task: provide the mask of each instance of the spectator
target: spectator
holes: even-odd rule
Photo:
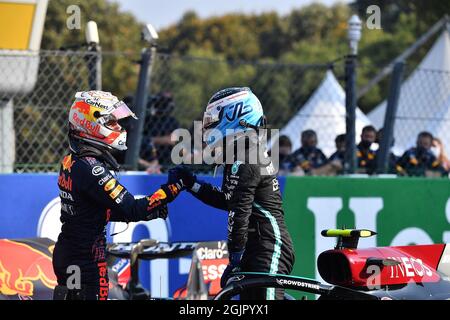
[[[147,171],[149,173],[161,173],[161,167],[158,160],[155,146],[153,145],[152,140],[146,133],[148,129],[145,127],[149,124],[145,120],[144,127],[144,133],[142,139],[140,151],[138,161],[138,169]],[[134,101],[134,96],[127,96],[122,100],[133,110],[135,110]],[[120,124],[129,131],[133,130],[128,120]],[[123,165],[125,161],[125,154],[118,156],[118,162]]]
[[[280,163],[285,161],[287,158],[292,152],[292,145],[291,141],[289,137],[285,135],[283,135],[279,137],[279,159]]]
[[[335,170],[334,175],[343,173],[344,162],[345,160],[346,140],[346,136],[345,134],[341,134],[337,136],[336,135],[335,141],[336,151],[332,154],[328,160],[328,165],[329,165]]]
[[[400,175],[419,176],[425,176],[429,177],[441,175],[445,172],[435,155],[430,151],[433,143],[433,137],[431,133],[425,131],[420,133],[417,138],[416,147],[411,148],[404,153],[397,163],[397,171]]]
[[[143,144],[141,148],[141,156],[140,163],[144,165],[150,165],[150,170],[153,165],[157,169],[161,163],[162,166],[167,166],[171,164],[171,151],[175,141],[172,141],[172,135],[174,131],[179,128],[179,123],[171,114],[175,107],[172,95],[166,92],[162,92],[150,98],[147,107],[147,116],[146,114],[143,136]]]
[[[373,126],[369,125],[363,128],[362,130],[360,143],[357,146],[357,165],[358,167],[357,172],[371,174],[375,173],[376,167],[376,151],[371,149],[372,144],[376,141],[377,131]]]
[[[152,138],[148,136],[144,136],[142,141],[140,153],[139,157],[138,162],[140,169],[144,170],[148,173],[153,174],[153,173],[157,174],[161,173],[161,166],[158,159],[156,149],[152,142]]]
[[[336,152],[328,159],[327,163],[321,166],[311,169],[309,174],[316,176],[335,176],[343,172],[344,164],[345,151],[346,143],[344,134],[339,135],[335,138]]]
[[[278,140],[279,150],[279,174],[282,175],[287,174],[289,171],[289,164],[288,160],[289,156],[292,152],[292,145],[291,141],[289,137],[285,135],[281,135]]]
[[[393,174],[397,173],[396,172],[396,164],[398,160],[398,158],[391,150],[395,143],[395,139],[393,138],[392,137],[392,142],[390,146],[389,152],[388,165],[388,173]],[[381,147],[381,142],[383,138],[383,128],[381,128],[377,131],[376,140],[375,142],[378,144],[377,154]]]
[[[433,140],[432,146],[431,150],[439,162],[441,167],[447,174],[450,170],[450,161],[447,156],[445,152],[445,149],[441,140],[440,139],[435,137]]]
[[[345,134],[341,134],[335,137],[335,144],[336,150],[330,157],[327,162],[331,162],[337,160],[341,161],[343,163],[345,158],[346,142],[346,136]]]
[[[297,175],[311,174],[311,170],[322,166],[326,163],[327,159],[321,150],[317,148],[318,141],[316,132],[312,130],[306,130],[301,133],[301,147],[293,153],[289,155],[283,164],[283,167],[287,169],[291,172]]]

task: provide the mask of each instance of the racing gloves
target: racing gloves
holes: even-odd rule
[[[159,218],[165,219],[168,214],[167,202],[168,203],[172,202],[179,195],[181,191],[187,188],[191,189],[197,179],[186,166],[178,166],[169,170],[168,182],[164,184],[155,192],[150,196],[147,197],[148,203],[147,211],[149,211],[149,215],[144,219],[149,220]]]
[[[194,188],[197,183],[197,179],[196,177],[187,166],[183,165],[179,165],[169,170],[168,175],[168,183],[178,183],[182,185],[183,186],[182,190],[186,189],[191,190]]]
[[[164,204],[157,207],[150,211],[150,213],[142,220],[145,221],[149,221],[157,218],[166,219],[168,215],[168,208],[166,204]]]
[[[226,286],[227,282],[230,277],[232,273],[235,273],[240,271],[240,267],[239,267],[244,251],[239,251],[241,252],[230,252],[229,255],[229,263],[222,275],[220,284],[223,289]]]
[[[159,189],[150,196],[147,197],[148,203],[147,211],[152,211],[161,208],[175,199],[183,189],[182,181],[175,183],[168,183],[161,185],[160,189]]]

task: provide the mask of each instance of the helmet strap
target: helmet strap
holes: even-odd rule
[[[258,122],[261,125],[253,125],[247,122],[246,120],[242,119],[239,122],[240,125],[244,127],[253,129],[257,131],[260,129],[267,129],[267,121],[265,116],[262,116]]]
[[[247,121],[243,119],[242,118],[239,122],[240,125],[244,127],[253,129],[257,131],[261,128],[261,127],[253,125],[247,122]]]

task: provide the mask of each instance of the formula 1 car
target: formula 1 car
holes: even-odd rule
[[[337,238],[336,248],[321,253],[317,261],[318,271],[326,283],[303,277],[276,274],[254,273],[235,273],[228,281],[227,286],[220,291],[220,276],[208,279],[208,270],[213,269],[218,276],[226,266],[228,258],[225,241],[160,243],[154,240],[145,239],[135,243],[122,243],[109,245],[108,250],[109,257],[110,291],[109,299],[155,299],[139,282],[139,261],[144,260],[178,258],[184,256],[193,256],[187,284],[175,292],[173,299],[204,299],[229,300],[247,288],[256,287],[293,289],[300,292],[316,294],[319,300],[383,300],[406,299],[450,299],[450,245],[441,244],[387,247],[361,249],[357,248],[359,238],[373,236],[374,232],[367,230],[323,230],[322,236]],[[51,299],[56,280],[51,268],[51,254],[54,243],[48,239],[38,238],[17,240],[0,239],[0,299]],[[285,299],[294,299],[287,294]]]
[[[108,265],[111,266],[110,281],[115,284],[110,292],[109,299],[116,299],[144,300],[151,299],[162,299],[159,297],[155,297],[142,286],[139,280],[139,260],[169,259],[185,257],[192,257],[187,283],[174,292],[172,299],[180,299],[199,300],[212,299],[220,290],[220,276],[228,263],[228,253],[225,241],[189,242],[174,242],[170,243],[160,242],[150,239],[145,239],[135,243],[122,243],[112,244],[107,247],[108,257]],[[120,266],[124,260],[130,261],[125,268],[125,273],[123,267],[116,268],[116,266]]]
[[[286,275],[242,272],[233,274],[224,289],[218,292],[219,277],[215,279],[215,284],[211,286],[211,282],[204,285],[205,265],[214,265],[223,270],[227,262],[227,253],[221,256],[219,261],[198,254],[200,250],[204,251],[209,247],[213,251],[217,245],[222,249],[226,242],[186,243],[177,243],[171,246],[170,252],[166,252],[160,244],[145,240],[137,244],[113,245],[109,250],[109,254],[121,257],[130,257],[132,271],[127,289],[131,299],[139,298],[141,288],[138,283],[136,262],[140,259],[149,259],[180,256],[192,253],[193,258],[187,286],[176,292],[174,299],[202,299],[229,300],[247,288],[257,287],[272,288],[284,288],[318,295],[318,300],[359,300],[436,299],[450,299],[450,245],[438,244],[357,249],[359,238],[372,236],[377,233],[369,230],[333,229],[321,231],[324,237],[337,237],[336,248],[320,253],[317,262],[318,271],[326,283],[303,277]],[[289,300],[294,299],[286,293],[285,298]]]
[[[229,279],[226,286],[214,299],[219,300],[229,300],[247,288],[258,287],[291,289],[316,294],[319,300],[400,300],[410,300],[414,299],[427,300],[433,300],[450,299],[450,245],[443,244],[383,247],[364,249],[357,249],[359,237],[370,237],[376,233],[369,230],[348,230],[323,230],[322,235],[326,237],[337,237],[337,244],[335,248],[321,253],[317,261],[318,270],[321,276],[328,284],[322,283],[316,280],[295,276],[259,273],[237,273]]]

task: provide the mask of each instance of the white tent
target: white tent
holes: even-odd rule
[[[414,145],[417,135],[421,131],[428,130],[437,137],[441,138],[448,149],[450,145],[450,37],[449,32],[445,30],[436,41],[433,46],[419,65],[402,85],[399,99],[394,131],[395,145],[394,152],[398,154],[410,147]],[[379,128],[383,126],[387,102],[386,100],[368,114],[369,119],[375,126]]]
[[[293,151],[300,147],[300,136],[302,131],[309,129],[316,131],[318,138],[318,147],[329,157],[335,150],[334,138],[338,135],[346,132],[346,126],[345,115],[346,111],[345,104],[345,93],[332,72],[333,71],[327,71],[326,75],[322,82],[309,99],[304,105],[280,131],[280,135],[287,135],[292,142],[293,147]],[[358,141],[362,128],[371,123],[358,107],[356,113],[356,135]]]

